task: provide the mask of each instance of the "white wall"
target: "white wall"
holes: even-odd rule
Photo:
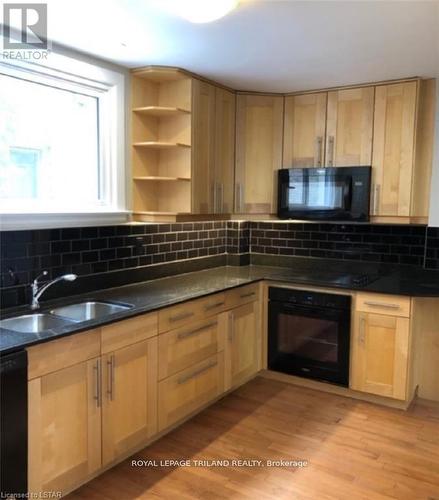
[[[435,132],[435,138],[433,162],[432,180],[430,202],[430,211],[429,224],[430,226],[439,227],[439,76],[438,74],[436,86],[436,109]]]

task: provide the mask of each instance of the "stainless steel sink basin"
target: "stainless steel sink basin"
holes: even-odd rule
[[[120,312],[124,310],[131,309],[133,305],[91,301],[79,303],[56,308],[50,311],[50,314],[65,318],[67,318],[76,322],[86,321],[106,316]]]
[[[24,333],[40,333],[54,328],[58,328],[73,323],[71,320],[57,317],[49,314],[39,313],[41,314],[34,314],[24,315],[12,318],[4,319],[0,321],[0,327],[14,331]]]

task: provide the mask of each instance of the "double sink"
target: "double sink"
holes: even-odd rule
[[[131,304],[121,304],[109,302],[88,301],[78,303],[55,308],[46,313],[42,313],[28,314],[6,319],[0,320],[0,327],[10,330],[22,333],[41,333],[49,330],[100,318],[133,308]]]

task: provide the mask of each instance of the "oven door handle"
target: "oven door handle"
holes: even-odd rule
[[[279,312],[285,311],[284,312],[295,314],[293,313],[308,313],[307,316],[311,316],[321,318],[321,317],[332,318],[336,318],[347,311],[344,309],[334,309],[303,305],[291,305],[291,306],[281,303]]]

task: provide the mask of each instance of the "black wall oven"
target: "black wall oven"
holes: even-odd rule
[[[348,221],[369,221],[371,167],[328,167],[326,168],[299,168],[283,169],[278,171],[278,217],[285,219]]]
[[[326,381],[345,386],[349,386],[349,360],[351,297],[343,295],[336,295],[281,288],[270,287],[269,292],[268,368],[275,371]]]

